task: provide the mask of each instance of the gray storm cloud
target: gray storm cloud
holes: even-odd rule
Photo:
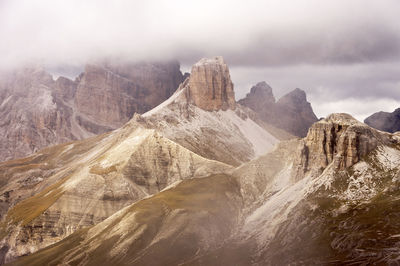
[[[238,96],[244,96],[252,84],[264,79],[273,86],[278,96],[297,86],[306,90],[318,115],[325,116],[327,111],[337,112],[352,106],[349,110],[360,118],[368,111],[347,102],[375,101],[370,108],[388,108],[388,104],[381,106],[382,101],[392,101],[391,108],[400,102],[400,77],[400,32],[399,1],[346,0],[332,1],[309,0],[305,1],[216,1],[150,0],[146,1],[62,0],[1,0],[0,5],[0,68],[5,69],[32,62],[46,65],[52,68],[61,68],[65,66],[79,67],[89,61],[112,57],[128,60],[145,60],[178,59],[187,67],[202,57],[222,54],[232,69],[232,78],[236,84]]]

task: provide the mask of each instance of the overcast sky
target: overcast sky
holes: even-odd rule
[[[139,1],[103,0],[0,0],[0,68],[8,68],[31,62],[43,64],[52,68],[59,66],[80,67],[86,62],[104,57],[117,57],[129,60],[147,60],[178,59],[185,70],[202,57],[222,55],[230,66],[232,79],[235,84],[237,98],[243,97],[254,83],[264,80],[272,86],[276,98],[297,87],[305,90],[317,116],[324,116],[333,112],[349,112],[360,120],[379,110],[391,111],[400,106],[400,0],[337,0],[327,1],[317,0],[263,1],[205,0],[199,1],[175,0],[143,0]]]

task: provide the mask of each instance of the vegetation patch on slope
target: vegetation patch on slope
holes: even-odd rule
[[[49,186],[39,193],[16,204],[13,208],[8,211],[7,218],[9,220],[13,223],[18,224],[22,221],[22,226],[26,225],[41,214],[51,206],[56,201],[62,196],[63,192],[61,185],[71,176],[67,176],[58,182],[54,184]]]
[[[175,187],[160,193],[150,198],[142,200],[122,210],[103,222],[89,229],[85,235],[80,231],[54,245],[26,257],[17,260],[11,265],[35,265],[64,264],[75,265],[82,262],[86,265],[154,265],[174,265],[195,256],[201,246],[214,246],[225,238],[229,236],[236,221],[241,204],[239,186],[233,177],[222,174],[202,178],[186,180]]]

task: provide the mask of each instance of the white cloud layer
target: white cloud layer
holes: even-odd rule
[[[145,60],[178,59],[185,65],[190,65],[202,57],[223,55],[232,69],[232,76],[238,88],[237,95],[242,97],[256,81],[264,80],[271,84],[277,96],[296,87],[306,90],[318,115],[324,117],[329,110],[344,108],[361,117],[366,111],[357,104],[346,104],[352,99],[358,99],[361,103],[368,99],[377,99],[376,108],[385,109],[383,99],[390,99],[395,102],[400,100],[400,15],[400,0],[340,0],[332,1],[310,0],[248,0],[205,0],[201,1],[161,0],[131,1],[123,0],[0,0],[0,69],[5,69],[32,62],[44,64],[52,68],[61,69],[65,66],[79,68],[88,61],[101,59],[105,57],[115,57],[127,60]]]

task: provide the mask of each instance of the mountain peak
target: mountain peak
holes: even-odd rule
[[[228,67],[221,56],[218,56],[211,59],[204,58],[195,64],[193,65],[189,81],[185,87],[187,88],[186,96],[190,102],[204,110],[209,111],[235,109],[235,99],[233,87]]]
[[[278,102],[284,103],[282,102],[299,103],[307,103],[307,99],[305,91],[301,89],[297,88],[282,97]]]
[[[345,113],[335,113],[330,115],[325,119],[313,124],[310,128],[307,135],[304,139],[304,145],[299,151],[300,162],[298,164],[304,173],[310,170],[315,171],[319,174],[321,170],[325,169],[330,163],[334,162],[334,168],[338,170],[342,170],[351,166],[358,162],[366,155],[377,147],[379,143],[388,143],[387,136],[380,134],[375,130],[357,120],[350,115]],[[298,176],[302,176],[302,173],[297,172]]]
[[[271,101],[275,102],[275,99],[273,95],[272,88],[264,81],[260,81],[262,82],[259,82],[254,86],[251,88],[250,92],[247,96],[251,97],[253,95],[258,97],[259,96]]]
[[[225,62],[222,56],[216,56],[212,58],[204,58],[200,59],[197,63],[194,64],[194,66],[208,65],[212,65],[225,64]]]
[[[328,117],[321,121],[324,121],[331,122],[343,125],[353,125],[357,124],[361,125],[362,123],[357,120],[352,116],[350,114],[344,113],[333,113],[328,116]]]
[[[384,131],[388,132],[393,133],[397,131],[400,131],[400,108],[395,109],[392,113],[386,112],[381,111],[373,114],[365,119],[364,122],[365,123],[374,128]]]

